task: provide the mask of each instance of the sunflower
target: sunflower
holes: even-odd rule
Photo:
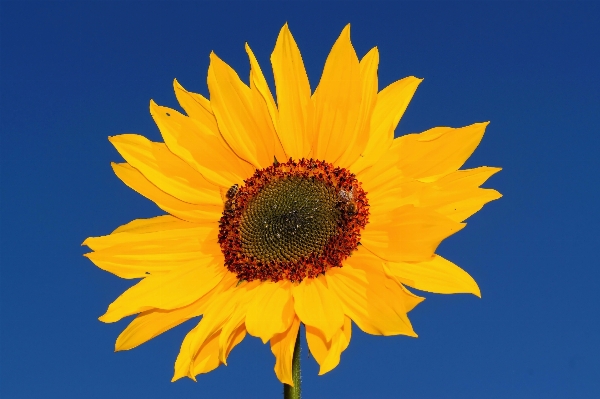
[[[186,114],[150,102],[150,112],[165,142],[153,142],[140,135],[124,134],[108,138],[127,162],[111,164],[116,174],[126,185],[152,201],[167,214],[148,219],[138,219],[117,228],[110,235],[86,238],[84,244],[94,251],[85,255],[100,268],[125,279],[141,279],[113,302],[99,320],[110,324],[130,315],[137,315],[116,340],[116,350],[129,350],[190,319],[203,316],[184,339],[176,361],[173,380],[206,373],[227,362],[228,353],[249,334],[269,343],[275,358],[275,373],[281,382],[292,385],[292,360],[300,324],[304,324],[308,347],[323,374],[335,368],[350,341],[352,323],[368,334],[417,336],[406,314],[424,299],[410,292],[407,287],[434,293],[471,293],[480,297],[478,285],[468,273],[434,252],[442,240],[464,228],[464,220],[481,209],[484,204],[501,196],[497,191],[478,187],[500,168],[485,167],[459,170],[481,141],[487,122],[459,128],[436,127],[426,131],[394,138],[394,131],[421,80],[412,76],[397,81],[378,92],[378,48],[373,48],[359,61],[350,40],[350,25],[345,27],[328,55],[319,85],[312,94],[301,55],[286,23],[281,30],[271,57],[277,102],[250,47],[246,44],[251,70],[247,86],[227,64],[211,52],[207,79],[210,99],[185,90],[175,79],[174,86],[177,99]]]

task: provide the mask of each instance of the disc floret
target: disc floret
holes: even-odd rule
[[[359,246],[361,230],[367,225],[369,212],[367,197],[355,175],[344,169],[319,160],[303,159],[296,161],[290,160],[284,163],[277,162],[266,168],[255,171],[254,175],[247,179],[241,187],[234,185],[226,192],[224,210],[220,221],[219,243],[225,258],[225,266],[241,280],[278,281],[284,279],[297,283],[305,278],[313,278],[333,267],[341,267],[343,261]]]

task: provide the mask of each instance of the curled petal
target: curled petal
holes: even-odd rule
[[[277,334],[270,340],[271,344],[271,352],[275,355],[276,359],[274,370],[279,380],[284,383],[294,387],[292,376],[292,364],[295,344],[298,334],[300,323],[299,317],[294,317],[294,318],[289,328],[285,332]]]

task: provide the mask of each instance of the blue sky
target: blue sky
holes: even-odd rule
[[[132,283],[99,270],[84,257],[80,243],[88,236],[103,235],[129,220],[163,214],[154,204],[129,189],[114,176],[109,162],[122,160],[106,138],[119,133],[140,133],[158,142],[161,137],[148,112],[149,100],[177,108],[171,85],[174,77],[189,89],[207,95],[206,74],[211,49],[246,78],[249,69],[243,43],[248,41],[265,70],[279,30],[286,20],[300,47],[313,89],[318,80],[328,51],[346,23],[352,23],[352,40],[360,57],[375,45],[380,50],[379,88],[410,74],[425,79],[400,123],[395,135],[422,131],[434,126],[461,126],[491,120],[485,138],[466,166],[500,166],[505,169],[485,184],[505,194],[470,219],[467,228],[440,245],[439,253],[464,267],[479,283],[483,296],[425,294],[426,301],[409,314],[419,338],[370,336],[354,328],[351,343],[337,369],[319,378],[316,363],[303,352],[303,388],[306,398],[400,397],[405,398],[600,398],[600,306],[599,218],[600,122],[600,7],[595,2],[406,2],[244,2],[161,2],[1,2],[0,7],[1,246],[0,283],[0,395],[4,398],[72,398],[281,397],[281,387],[272,370],[274,360],[267,345],[248,337],[230,356],[229,365],[192,381],[169,382],[181,340],[194,322],[180,326],[129,352],[113,353],[114,341],[127,322],[106,325],[97,320],[109,303]]]

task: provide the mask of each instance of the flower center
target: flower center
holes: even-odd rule
[[[368,204],[366,196],[355,176],[345,169],[320,161],[303,159],[297,162],[291,160],[285,163],[278,163],[256,172],[242,187],[234,186],[228,190],[224,213],[220,221],[219,243],[224,254],[226,267],[241,280],[278,281],[282,279],[298,282],[306,278],[313,278],[333,267],[341,267],[343,261],[358,247],[361,232],[368,220]]]

